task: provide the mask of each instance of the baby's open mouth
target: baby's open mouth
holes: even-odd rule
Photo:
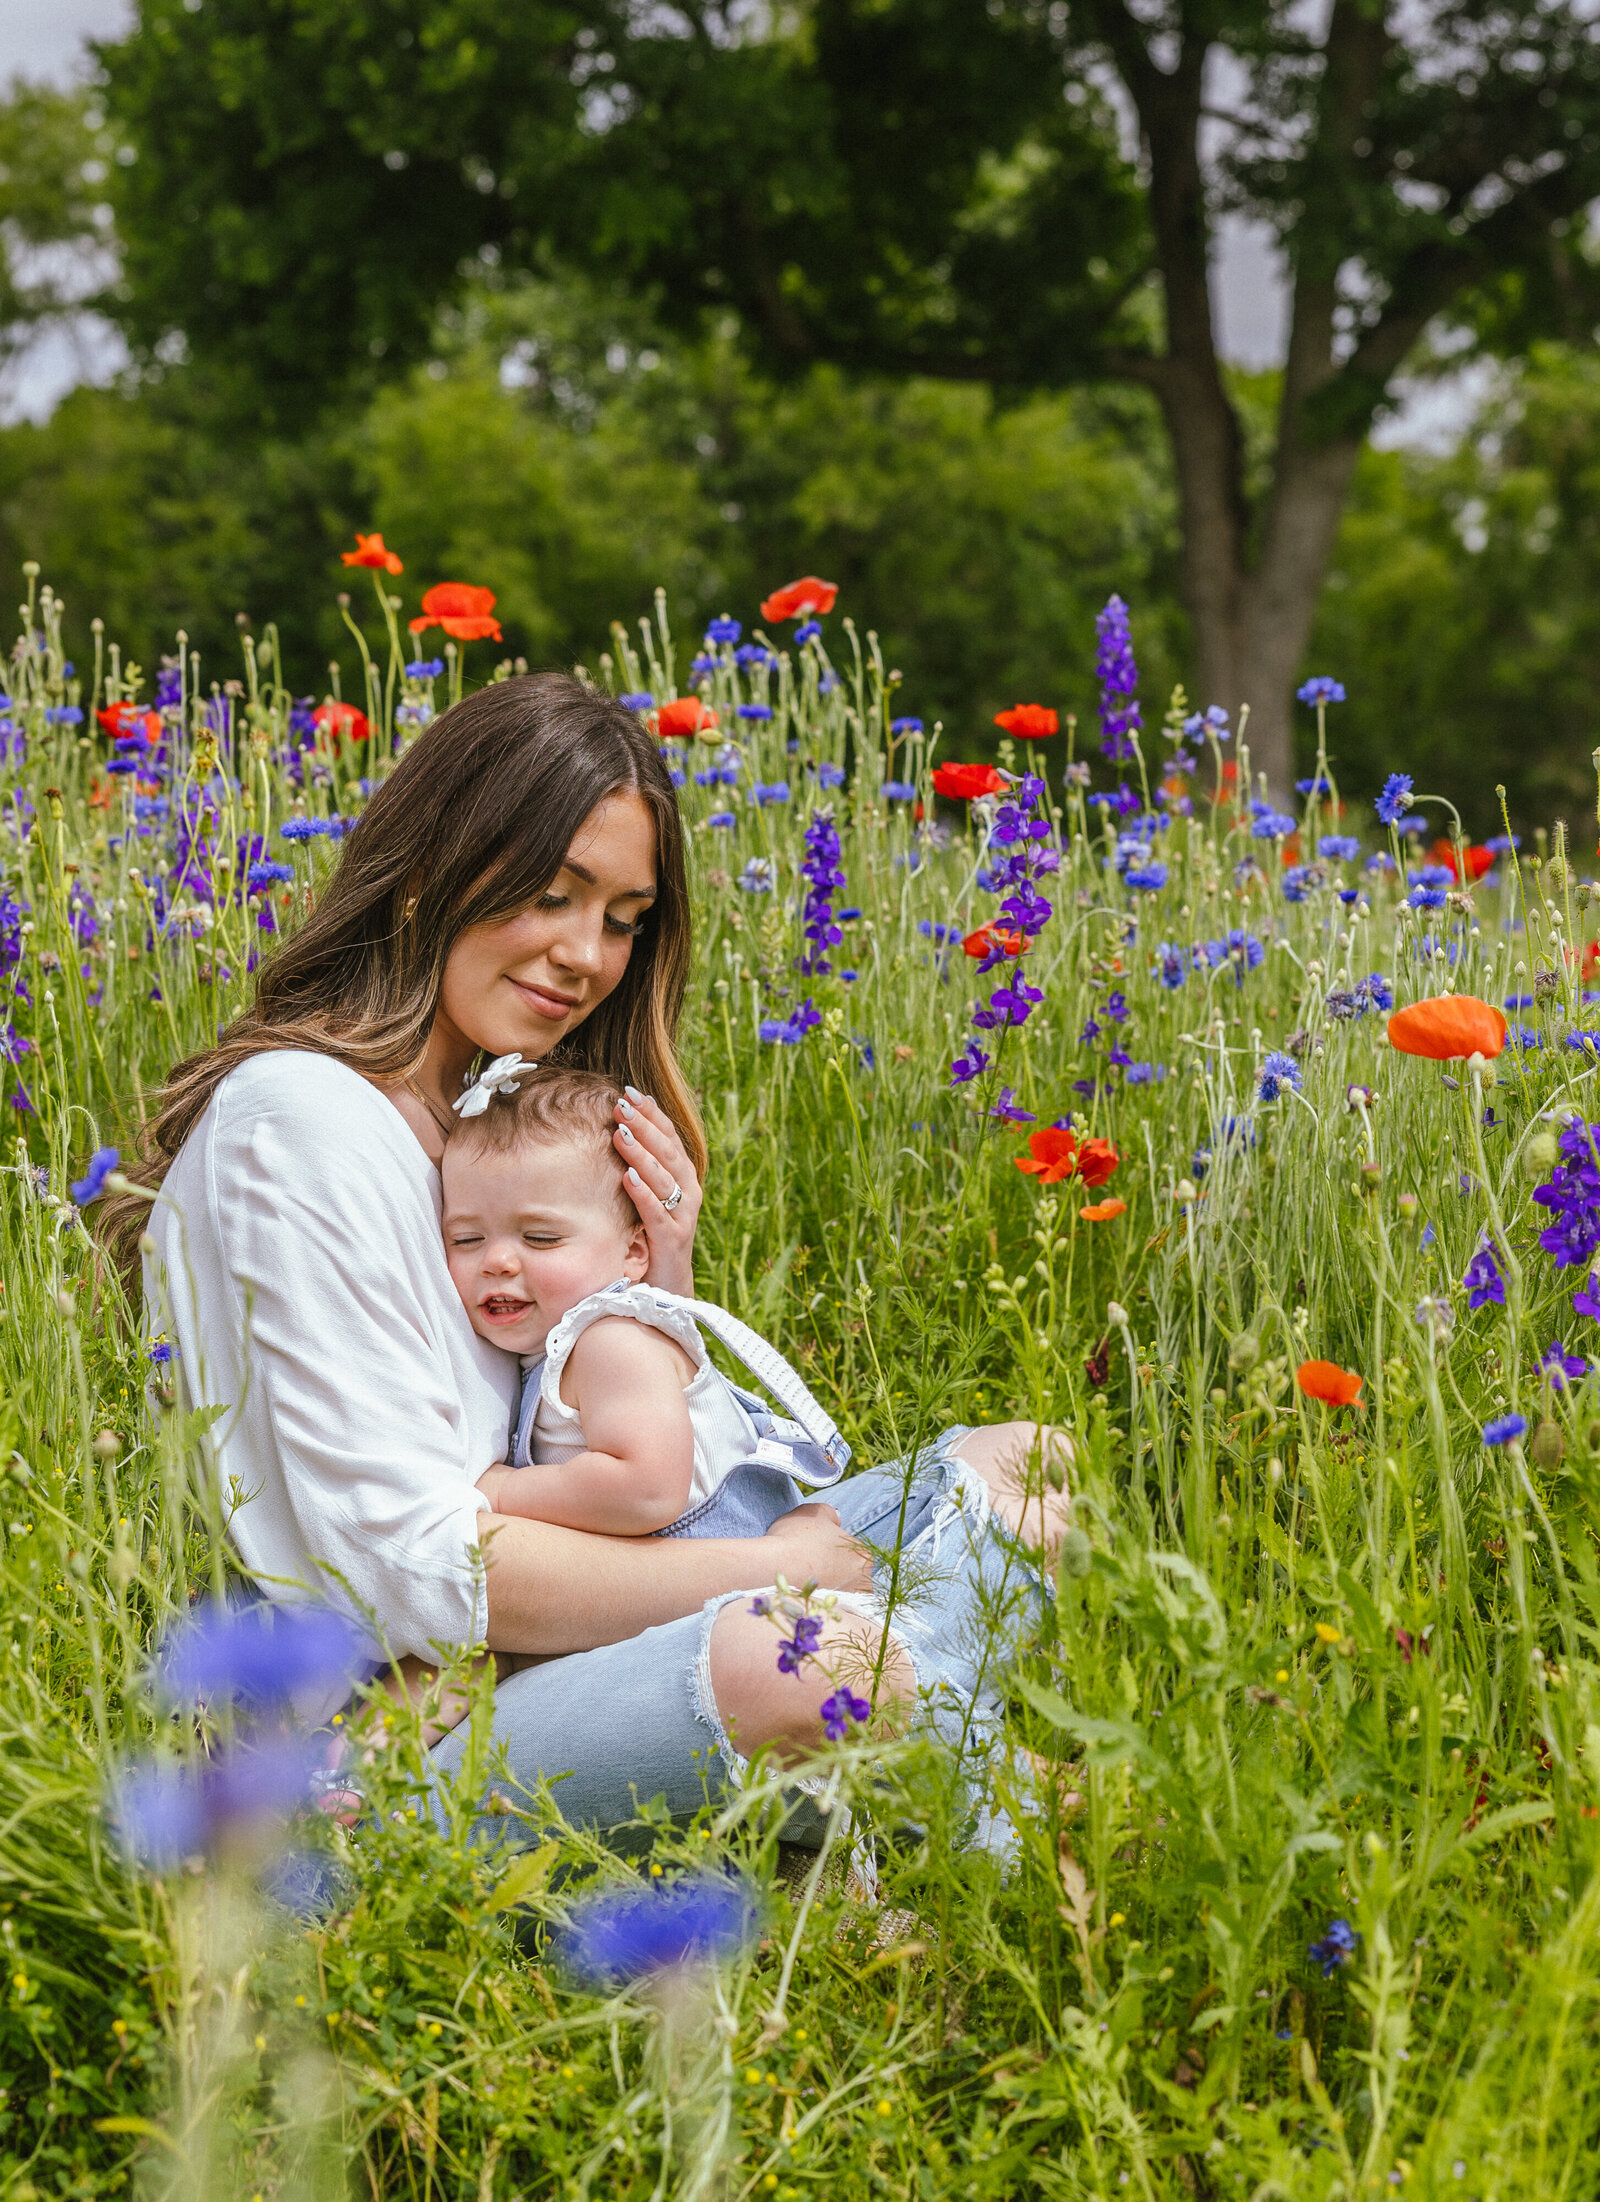
[[[532,1307],[531,1301],[508,1295],[496,1295],[487,1298],[481,1304],[482,1311],[488,1319],[496,1321],[508,1321],[518,1319]]]

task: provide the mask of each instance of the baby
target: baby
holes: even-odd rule
[[[491,1468],[478,1483],[495,1512],[614,1535],[755,1536],[803,1499],[799,1485],[831,1485],[847,1464],[850,1450],[795,1372],[766,1342],[718,1307],[679,1298],[644,1283],[650,1253],[644,1228],[625,1191],[622,1165],[611,1144],[616,1090],[596,1072],[526,1067],[514,1086],[501,1074],[446,1143],[442,1164],[444,1238],[452,1279],[478,1335],[521,1356],[525,1381],[510,1467]],[[697,1317],[752,1368],[793,1419],[773,1415],[759,1398],[726,1379],[708,1359]]]

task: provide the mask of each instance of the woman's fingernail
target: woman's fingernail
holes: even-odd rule
[[[636,1168],[630,1166],[626,1172],[626,1176],[629,1181],[635,1184],[643,1183]]]
[[[624,1117],[630,1116],[634,1113],[632,1103],[626,1099],[620,1099],[617,1105],[619,1114]]]
[[[628,1126],[624,1125],[619,1128],[620,1138],[628,1144],[634,1144],[634,1135]]]
[[[647,1097],[630,1085],[625,1085],[624,1092],[629,1100],[636,1103],[643,1103]]]

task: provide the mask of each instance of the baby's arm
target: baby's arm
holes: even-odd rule
[[[589,1448],[565,1462],[526,1469],[492,1468],[477,1484],[497,1513],[612,1535],[643,1536],[667,1526],[686,1510],[693,1472],[693,1435],[683,1388],[689,1365],[686,1355],[662,1333],[630,1318],[592,1322],[577,1338],[563,1372],[563,1394],[579,1413]]]

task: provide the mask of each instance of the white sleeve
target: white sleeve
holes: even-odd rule
[[[350,1122],[348,1085],[317,1076],[315,1067],[297,1092],[223,1093],[207,1159],[206,1205],[236,1304],[226,1314],[244,1340],[245,1386],[240,1415],[253,1425],[251,1451],[281,1472],[285,1502],[312,1563],[335,1574],[378,1617],[394,1653],[425,1652],[430,1642],[481,1643],[486,1620],[474,1563],[477,1516],[486,1504],[472,1486],[491,1461],[474,1460],[455,1362],[441,1328],[453,1311],[437,1289],[445,1268],[431,1197],[417,1184],[414,1163],[397,1183],[379,1124]]]

